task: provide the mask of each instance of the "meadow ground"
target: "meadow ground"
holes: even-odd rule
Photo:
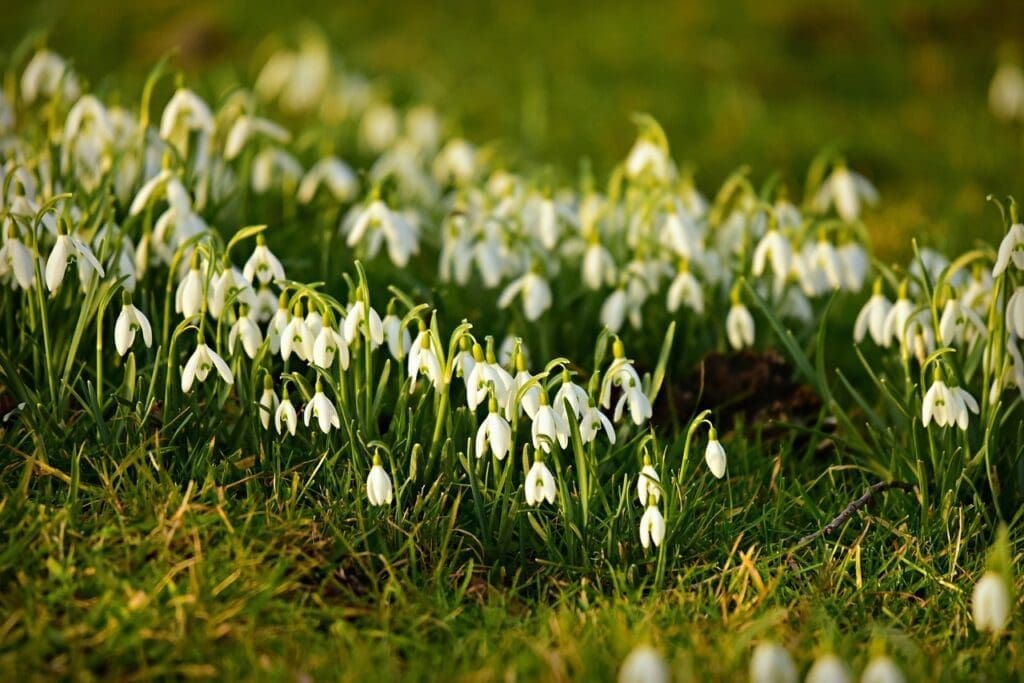
[[[913,680],[1015,680],[1021,678],[1024,630],[1018,617],[997,637],[973,627],[969,597],[1004,521],[1015,561],[1021,546],[1020,402],[965,442],[935,434],[860,396],[877,388],[848,341],[863,297],[836,298],[822,327],[788,337],[769,310],[754,309],[767,341],[785,360],[751,352],[723,370],[740,385],[712,407],[728,450],[728,478],[718,481],[695,459],[679,477],[667,552],[646,554],[635,548],[636,509],[615,523],[573,507],[535,512],[501,501],[502,472],[429,458],[419,465],[445,484],[438,490],[413,464],[401,507],[380,509],[353,499],[366,473],[343,465],[353,444],[309,439],[287,451],[248,426],[225,432],[195,399],[181,399],[140,416],[117,401],[105,411],[88,403],[85,374],[74,381],[74,408],[29,434],[4,427],[0,504],[0,668],[13,679],[510,680],[611,680],[634,645],[651,642],[665,654],[676,680],[734,680],[746,675],[755,642],[784,642],[803,671],[821,653],[835,652],[859,673],[874,654],[887,651]],[[1019,36],[1024,9],[1015,4],[956,1],[947,3],[709,3],[686,8],[605,2],[567,9],[536,3],[389,4],[386,10],[348,4],[307,10],[347,62],[384,83],[397,102],[435,102],[469,140],[492,141],[526,173],[571,178],[584,157],[604,179],[634,141],[630,113],[645,110],[660,119],[677,159],[693,162],[699,185],[710,191],[745,163],[761,181],[775,171],[796,188],[819,150],[833,145],[878,187],[882,201],[864,220],[881,261],[908,260],[911,236],[954,255],[982,240],[997,244],[1007,228],[985,195],[1020,193],[1024,185],[1024,131],[991,118],[985,96],[1005,38]],[[239,77],[249,81],[268,52],[267,34],[294,26],[297,12],[287,3],[241,2],[186,11],[157,1],[127,5],[102,0],[92,3],[24,3],[12,10],[1,48],[8,53],[32,27],[50,27],[49,45],[71,59],[98,92],[136,92],[164,50],[181,43],[176,63],[209,93]],[[679,330],[672,359],[658,361],[667,316],[644,323],[659,334],[627,341],[643,370],[669,369],[653,417],[659,462],[679,462],[699,399],[697,364],[725,341],[710,344],[698,324]],[[542,357],[590,358],[597,333],[596,307],[584,302],[533,332],[511,321]],[[950,459],[972,446],[977,453],[1006,452],[1001,482],[979,475],[930,500],[917,481],[924,452]],[[376,292],[391,275],[404,288],[447,305],[447,326],[490,315],[475,293],[436,283],[414,268],[376,276],[371,263],[367,277]],[[269,241],[294,274],[311,279],[322,275],[305,239],[309,227],[274,203],[246,205],[279,221]],[[39,339],[18,330],[12,297],[1,316],[10,351],[0,384],[3,413],[16,394],[13,366],[28,367]],[[600,462],[609,485],[591,499],[605,513],[633,503],[636,466]],[[876,481],[908,479],[917,487],[881,491],[834,531],[810,539]],[[850,420],[829,421],[831,390]],[[900,425],[931,443],[903,440]]]

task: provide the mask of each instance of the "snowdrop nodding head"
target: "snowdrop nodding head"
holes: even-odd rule
[[[274,417],[279,405],[279,400],[274,389],[272,377],[268,373],[264,378],[264,388],[258,403],[259,419],[263,429],[269,430],[271,421]]]
[[[748,308],[743,304],[739,294],[738,284],[733,290],[731,307],[726,317],[726,332],[730,344],[734,350],[741,350],[748,347],[753,346],[755,338],[755,325],[754,320]]]
[[[646,550],[653,544],[656,547],[660,547],[664,540],[666,530],[666,526],[664,518],[657,506],[656,502],[649,502],[645,512],[640,521],[639,534],[642,547]]]
[[[557,488],[553,475],[544,463],[542,453],[538,450],[535,454],[534,462],[527,475],[524,485],[525,500],[528,505],[537,506],[545,501],[552,505],[555,501]]]
[[[115,330],[114,335],[115,347],[119,355],[124,356],[135,341],[136,332],[141,332],[144,344],[147,348],[152,346],[152,332],[150,323],[145,315],[131,303],[130,297],[126,293],[121,311],[115,323]]]
[[[751,683],[797,683],[798,677],[796,667],[791,656],[787,650],[778,644],[770,642],[761,642],[756,647],[751,658],[749,671]]]
[[[669,683],[670,679],[669,668],[662,654],[657,650],[647,645],[641,645],[632,650],[623,662],[618,677],[618,683]]]
[[[871,659],[861,676],[861,683],[905,683],[905,678],[902,672],[896,663],[890,657],[883,655],[877,655]]]
[[[257,244],[243,268],[243,277],[251,284],[256,277],[262,284],[267,284],[273,281],[280,281],[285,279],[285,274],[282,264],[266,245],[265,237],[261,234],[257,236]]]
[[[717,430],[711,425],[709,432],[709,438],[705,452],[705,461],[709,469],[714,476],[719,479],[725,476],[727,460],[725,451],[718,439]]]
[[[287,431],[291,436],[295,436],[298,422],[297,412],[289,397],[287,386],[282,389],[282,396],[274,415],[274,421],[276,432],[280,435]]]
[[[101,278],[106,273],[88,245],[81,240],[68,234],[60,233],[56,239],[56,243],[47,260],[45,268],[45,280],[49,291],[53,292],[57,290],[63,282],[68,265],[73,259],[78,261],[80,278],[84,287],[87,283],[88,276],[95,271]]]
[[[1011,263],[1019,270],[1024,270],[1024,223],[1014,222],[1001,242],[999,247],[997,256],[992,273],[993,277],[999,277]],[[1011,211],[1015,211],[1015,205],[1011,205]]]
[[[992,571],[987,571],[974,587],[971,603],[972,613],[975,628],[980,632],[998,634],[1004,631],[1010,620],[1012,605],[1010,593],[1005,579],[999,573]]]
[[[806,676],[805,683],[853,683],[852,675],[842,660],[834,654],[826,654],[816,659]]]
[[[391,479],[383,467],[380,455],[375,453],[372,466],[369,472],[366,484],[368,499],[371,505],[378,506],[382,506],[391,504],[393,500],[393,487]]]
[[[891,336],[886,336],[886,323],[893,306],[882,292],[882,283],[880,279],[875,281],[872,295],[862,308],[856,319],[854,329],[854,341],[859,344],[869,332],[873,341],[880,346],[888,346]]]
[[[499,411],[499,407],[497,399],[492,395],[489,400],[488,415],[481,423],[476,434],[475,448],[476,456],[480,459],[489,449],[498,460],[503,460],[513,447],[511,427]]]
[[[324,394],[320,380],[318,378],[314,396],[305,407],[303,417],[305,425],[309,428],[312,418],[316,417],[319,428],[324,434],[328,434],[332,428],[340,430],[340,419],[334,405],[328,397]]]
[[[211,370],[215,369],[225,383],[232,385],[234,380],[232,372],[225,361],[212,349],[207,346],[204,341],[200,341],[184,367],[182,372],[181,387],[183,392],[188,393],[196,380],[201,382],[205,381]]]
[[[647,505],[650,503],[659,503],[661,496],[661,486],[660,479],[655,469],[653,467],[649,455],[645,454],[643,466],[637,482],[637,494],[641,505]]]

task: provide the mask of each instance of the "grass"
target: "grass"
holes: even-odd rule
[[[676,680],[734,680],[745,676],[753,644],[769,638],[787,645],[803,672],[817,655],[834,651],[858,672],[877,651],[892,654],[912,680],[1009,680],[1020,677],[1024,632],[1017,618],[1001,638],[978,633],[971,623],[970,592],[1005,521],[1016,561],[1020,544],[1019,400],[1000,414],[1008,423],[975,428],[967,437],[925,430],[885,396],[906,390],[906,404],[919,411],[917,379],[879,362],[887,381],[875,385],[847,342],[862,297],[837,297],[822,328],[787,333],[770,308],[757,309],[760,345],[785,351],[797,378],[826,401],[809,419],[784,413],[769,422],[745,411],[718,426],[729,456],[728,477],[715,481],[700,461],[702,435],[685,473],[680,468],[689,413],[663,399],[652,430],[626,430],[616,449],[585,451],[574,443],[560,463],[560,506],[531,510],[509,495],[506,476],[530,465],[526,455],[475,463],[463,441],[427,442],[436,405],[424,392],[374,409],[371,389],[354,389],[345,434],[301,436],[287,445],[245,413],[259,386],[258,363],[234,359],[239,396],[220,388],[184,395],[164,391],[166,357],[139,350],[135,395],[124,399],[123,361],[112,361],[98,391],[91,351],[79,352],[73,330],[80,299],[66,288],[37,306],[59,331],[43,353],[31,299],[3,290],[0,401],[31,396],[23,421],[0,428],[0,665],[12,679],[527,680],[611,680],[633,645],[651,641],[666,654]],[[570,177],[580,157],[589,156],[602,179],[633,141],[627,114],[638,108],[655,113],[710,189],[746,161],[760,183],[776,168],[794,189],[819,148],[834,142],[882,188],[883,206],[867,220],[883,260],[908,253],[908,233],[955,252],[1006,229],[983,196],[1022,187],[1020,131],[996,125],[984,112],[984,92],[994,61],[991,39],[1021,17],[976,4],[869,3],[853,9],[734,2],[685,10],[605,4],[588,13],[528,3],[502,6],[499,20],[470,3],[443,9],[312,8],[352,62],[382,75],[400,101],[425,97],[451,106],[456,128],[476,140],[492,139],[528,171]],[[28,27],[52,23],[51,44],[75,60],[102,93],[132,92],[170,40],[199,35],[178,59],[211,95],[256,67],[252,51],[267,30],[292,21],[283,5],[228,3],[196,14],[147,3],[123,8],[103,0],[87,10],[111,20],[89,32],[76,4],[15,7],[5,49]],[[438,308],[439,326],[450,331],[465,316],[487,333],[514,329],[542,359],[563,354],[589,368],[600,305],[564,273],[553,289],[566,298],[543,325],[529,325],[517,311],[496,312],[494,293],[439,284],[431,276],[437,245],[426,244],[422,258],[399,272],[379,259],[366,267],[377,307],[392,283]],[[343,301],[345,262],[319,258],[302,239],[338,217],[249,196],[219,227],[272,221],[271,243],[296,279],[327,279],[325,291]],[[656,362],[671,315],[649,309],[643,330],[622,335],[642,370],[667,369],[668,388],[680,387],[702,357],[726,345],[701,319],[681,318],[666,361]],[[662,555],[642,552],[636,540],[635,474],[644,448],[653,453],[673,507]],[[362,492],[373,443],[387,443],[400,505],[369,507]],[[916,491],[887,490],[830,535],[807,541],[875,481],[893,477],[914,482]],[[1001,454],[994,483],[955,458],[986,450]],[[919,482],[953,472],[955,492],[927,502]],[[164,288],[136,295],[160,328]],[[446,433],[465,435],[476,418],[453,408]],[[397,368],[377,386],[408,393]],[[49,387],[50,357],[71,359]],[[976,382],[977,356],[954,364]],[[129,60],[110,46],[127,35]],[[841,384],[837,366],[868,401]],[[726,303],[719,300],[708,318],[725,318]],[[371,362],[364,374],[378,379],[385,370]],[[836,411],[847,420],[835,427],[825,418]],[[583,493],[587,471],[600,486]],[[531,39],[539,49],[519,59]]]

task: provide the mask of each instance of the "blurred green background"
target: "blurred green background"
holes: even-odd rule
[[[257,48],[272,32],[296,30],[306,21],[320,28],[350,65],[388,84],[399,101],[426,98],[458,122],[458,130],[476,142],[499,140],[525,160],[571,171],[587,156],[602,173],[627,152],[634,133],[628,114],[646,110],[663,123],[678,159],[694,162],[700,186],[710,193],[734,168],[747,163],[758,180],[779,169],[792,185],[800,185],[808,162],[824,146],[834,144],[881,189],[884,205],[867,219],[881,255],[906,255],[910,234],[942,248],[962,247],[979,237],[995,239],[1001,230],[996,210],[985,202],[986,193],[1024,195],[1024,131],[993,119],[987,109],[987,88],[996,66],[1004,56],[1018,54],[1024,34],[1024,1],[928,2],[909,0],[830,2],[740,0],[666,3],[505,1],[466,0],[431,4],[404,0],[377,3],[240,0],[192,5],[166,0],[133,2],[44,0],[7,6],[0,50],[7,54],[32,29],[47,29],[51,47],[73,60],[94,85],[104,85],[115,71],[117,84],[136,85],[156,60],[174,45],[181,49],[176,63],[190,73],[230,68],[248,79],[255,73]]]

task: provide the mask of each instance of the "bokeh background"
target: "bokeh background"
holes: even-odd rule
[[[678,159],[694,163],[700,187],[712,192],[731,171],[746,163],[759,180],[778,170],[797,187],[811,158],[826,145],[835,145],[880,188],[884,204],[868,220],[880,255],[905,257],[911,235],[940,248],[961,248],[978,238],[995,239],[1001,230],[996,209],[985,201],[987,193],[1024,195],[1024,130],[994,119],[987,108],[987,89],[999,62],[1020,59],[1024,45],[1024,3],[1019,0],[925,2],[921,0],[637,2],[603,0],[577,4],[541,0],[418,2],[294,2],[278,0],[234,0],[191,5],[169,0],[7,2],[0,51],[8,55],[30,30],[45,30],[49,45],[73,61],[95,87],[135,88],[160,56],[177,46],[176,65],[197,76],[230,70],[251,79],[269,36],[311,25],[319,28],[352,66],[387,84],[398,100],[426,99],[454,120],[460,132],[476,142],[498,141],[529,162],[572,172],[584,157],[603,173],[627,152],[634,134],[629,114],[646,110],[662,122]]]

